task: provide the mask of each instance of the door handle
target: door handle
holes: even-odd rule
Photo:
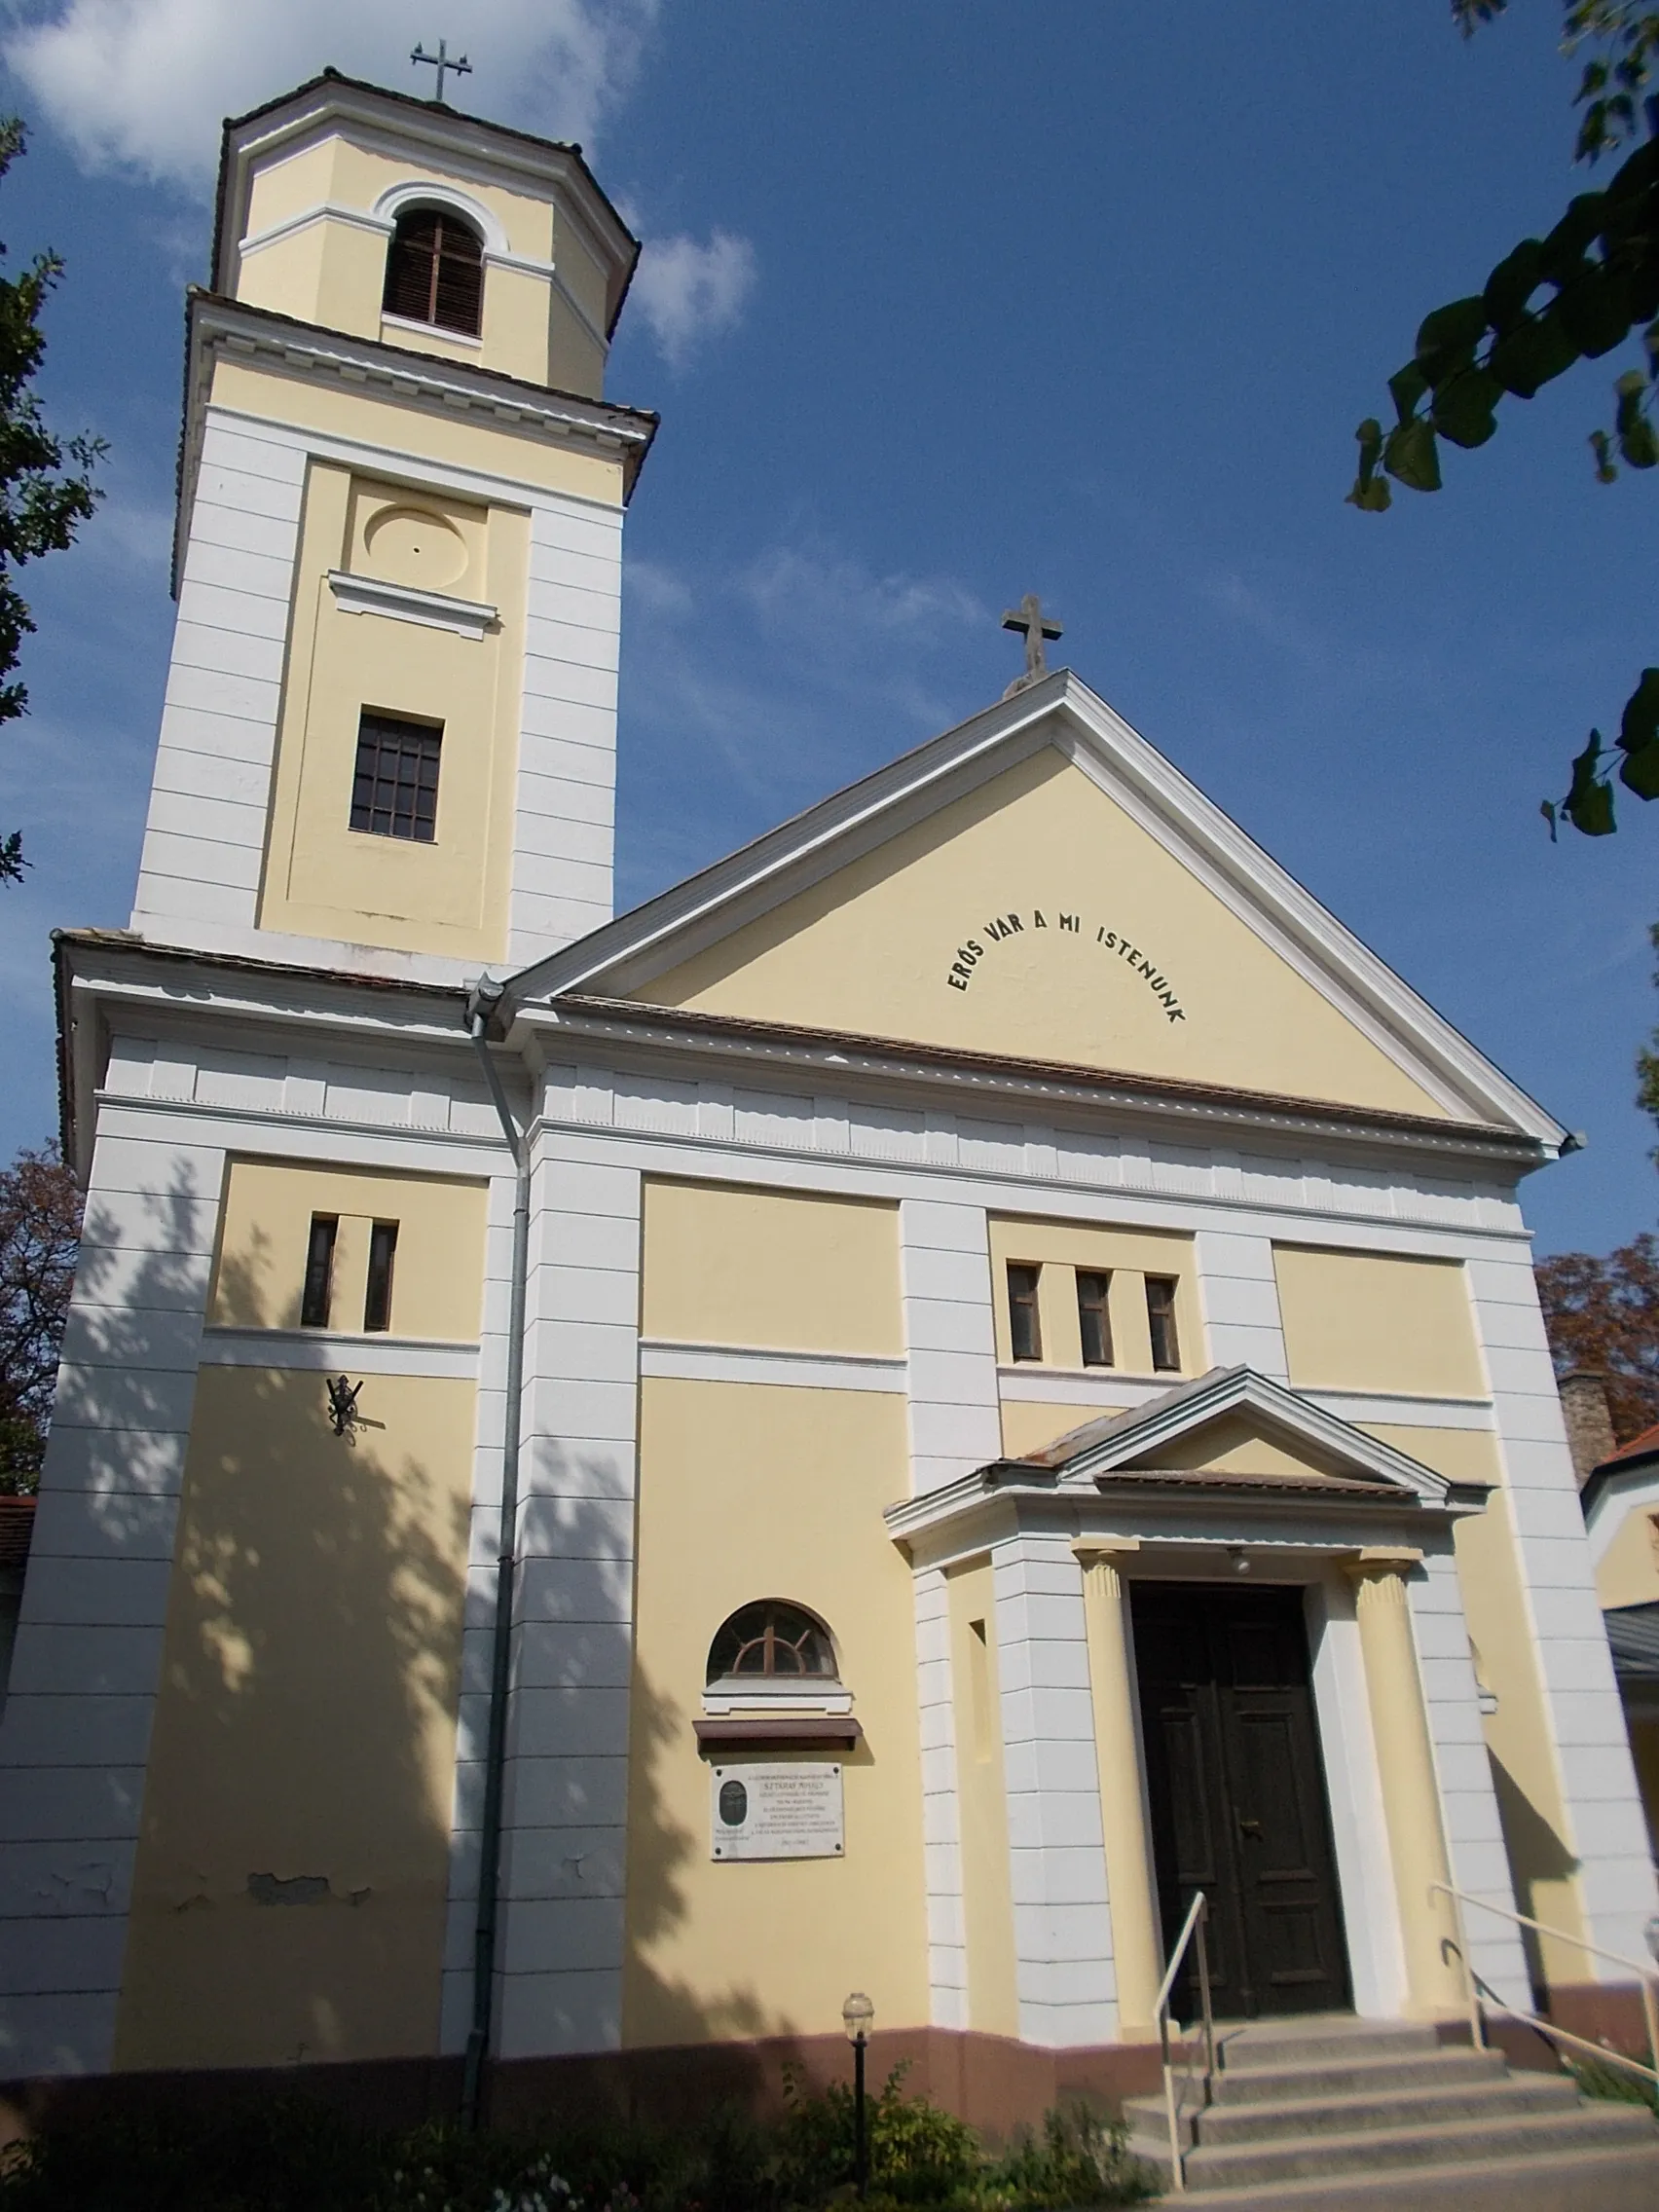
[[[1235,1814],[1235,1824],[1240,1836],[1253,1838],[1259,1841],[1262,1837],[1262,1824],[1260,1820],[1248,1818]]]

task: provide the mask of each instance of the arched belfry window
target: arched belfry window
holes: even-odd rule
[[[483,246],[477,232],[455,212],[427,206],[409,209],[397,217],[387,258],[383,313],[474,337],[480,332],[483,273]]]
[[[801,1606],[775,1599],[746,1604],[726,1620],[713,1640],[708,1655],[706,1684],[762,1678],[773,1684],[833,1684],[836,1680],[836,1665],[831,1637],[824,1623]]]

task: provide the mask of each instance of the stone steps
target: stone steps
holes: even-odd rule
[[[1407,2207],[1457,2196],[1460,2212],[1549,2212],[1582,2203],[1602,2212],[1659,2206],[1659,2127],[1641,2107],[1583,2099],[1567,2076],[1510,2072],[1499,2053],[1440,2045],[1430,2028],[1333,2016],[1250,2024],[1217,2033],[1218,2069],[1208,2106],[1191,2100],[1181,2115],[1187,2191],[1216,2203],[1276,2205]],[[1170,2180],[1167,2129],[1161,2096],[1128,2101],[1129,2150]],[[1594,2171],[1596,2189],[1582,2195],[1581,2178]]]

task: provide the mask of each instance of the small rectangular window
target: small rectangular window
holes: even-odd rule
[[[423,842],[433,842],[442,725],[407,720],[366,710],[361,714],[350,819],[351,830]]]
[[[301,1311],[301,1326],[321,1329],[328,1328],[330,1316],[333,1262],[338,1227],[337,1216],[312,1215]]]
[[[1042,1353],[1038,1300],[1039,1267],[1010,1263],[1007,1271],[1010,1312],[1010,1327],[1013,1357],[1015,1361],[1041,1361]]]
[[[396,1222],[376,1221],[371,1232],[364,1321],[365,1332],[385,1332],[389,1330],[393,1274],[398,1226]]]
[[[1148,1276],[1145,1280],[1147,1309],[1154,1369],[1161,1372],[1180,1370],[1180,1358],[1175,1312],[1176,1282],[1174,1278]]]
[[[1083,1363],[1087,1366],[1110,1367],[1113,1363],[1113,1348],[1108,1306],[1109,1272],[1078,1271],[1076,1278]]]

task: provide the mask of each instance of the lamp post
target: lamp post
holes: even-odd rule
[[[855,2163],[856,2194],[861,2200],[867,2193],[868,2164],[866,2103],[866,2055],[868,2033],[873,2021],[874,2008],[871,2000],[860,1991],[846,1998],[842,2011],[843,2024],[854,2052]]]

